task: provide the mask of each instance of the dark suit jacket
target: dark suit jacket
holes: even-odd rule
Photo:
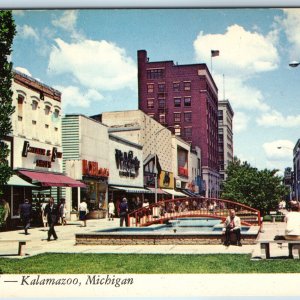
[[[27,203],[24,203],[20,205],[20,213],[21,219],[29,219],[31,216],[32,211],[32,207],[31,204]]]
[[[47,218],[49,224],[56,223],[58,219],[59,209],[58,211],[58,206],[57,204],[53,204],[52,209],[51,207],[49,203],[48,203],[45,208],[44,215],[48,217]]]

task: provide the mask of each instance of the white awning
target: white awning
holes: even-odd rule
[[[7,184],[8,185],[12,186],[16,186],[33,187],[37,187],[37,186],[30,183],[24,180],[18,176],[16,175],[12,175],[12,176],[9,180]]]
[[[111,188],[119,190],[122,190],[128,193],[152,193],[152,192],[146,189],[137,187],[132,187],[116,186],[110,186]]]
[[[186,197],[188,196],[180,192],[176,191],[172,189],[162,189],[163,191],[174,196]]]

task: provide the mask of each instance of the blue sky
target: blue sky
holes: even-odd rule
[[[290,9],[259,8],[251,9],[200,9],[125,9],[14,11],[14,17],[18,32],[14,41],[12,59],[15,68],[63,92],[63,113],[81,113],[90,115],[107,111],[134,109],[138,108],[137,89],[137,66],[136,62],[137,50],[142,49],[147,50],[150,61],[163,60],[172,60],[179,64],[206,63],[210,69],[210,49],[219,49],[220,56],[213,58],[212,73],[219,89],[219,100],[224,97],[230,101],[235,113],[234,122],[234,154],[244,160],[259,168],[277,168],[282,171],[286,166],[292,166],[292,149],[300,136],[300,68],[289,68],[288,63],[292,60],[300,60],[300,9]],[[225,80],[225,89],[223,85],[223,73]]]

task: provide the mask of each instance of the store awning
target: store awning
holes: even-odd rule
[[[12,175],[7,184],[7,185],[14,186],[32,187],[37,187],[37,186],[30,183],[24,180],[18,176],[16,175]]]
[[[50,173],[34,171],[23,170],[19,170],[18,172],[23,175],[31,179],[32,179],[33,183],[38,183],[42,185],[40,186],[47,186],[66,187],[86,187],[86,185],[81,182],[64,175],[55,173]]]
[[[146,189],[137,187],[132,187],[116,186],[109,186],[112,188],[118,190],[122,190],[128,193],[152,193],[152,192]]]
[[[191,197],[200,197],[200,195],[193,192],[187,189],[182,189],[181,191],[185,194]]]
[[[163,191],[174,196],[175,196],[187,197],[188,196],[178,191],[176,191],[172,189],[162,189]]]
[[[157,194],[168,194],[162,190],[163,189],[157,188]],[[153,193],[155,193],[155,188],[149,187],[146,188],[148,189]]]

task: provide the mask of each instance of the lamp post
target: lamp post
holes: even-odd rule
[[[289,66],[294,68],[299,66],[300,62],[296,61],[291,61],[289,64]]]

